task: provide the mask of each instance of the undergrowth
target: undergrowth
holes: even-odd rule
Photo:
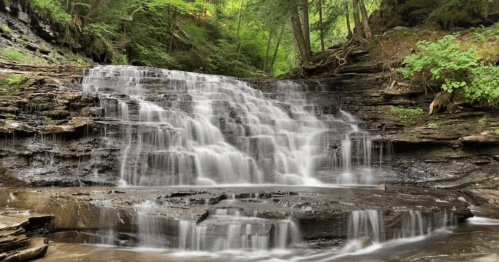
[[[413,83],[424,86],[436,86],[447,92],[462,95],[472,101],[479,102],[483,104],[491,105],[499,103],[499,67],[494,65],[499,59],[499,47],[497,53],[492,54],[481,51],[476,51],[475,44],[485,40],[483,39],[471,42],[469,41],[459,41],[458,35],[448,35],[435,42],[427,41],[420,41],[417,45],[419,49],[418,53],[408,56],[404,59],[405,67],[399,70],[406,78],[410,79]],[[499,34],[499,27],[495,26],[486,30],[491,34],[484,34],[495,38],[495,34]]]

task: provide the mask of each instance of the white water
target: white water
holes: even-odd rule
[[[123,127],[119,145],[122,153],[120,168],[121,185],[139,186],[248,184],[318,185],[322,183],[317,176],[317,172],[330,172],[337,175],[326,182],[340,184],[370,184],[375,182],[371,168],[371,158],[372,144],[366,133],[359,131],[356,118],[341,110],[337,116],[316,115],[316,107],[306,101],[306,87],[290,82],[279,82],[277,92],[279,100],[268,99],[268,95],[253,89],[246,83],[233,78],[159,69],[127,66],[101,66],[91,69],[83,80],[84,91],[98,93],[102,98],[101,106],[106,109],[106,117],[120,119]]]
[[[229,209],[217,209],[215,214],[210,215],[209,218],[198,224],[192,221],[181,221],[179,232],[179,244],[178,249],[186,251],[201,251],[220,252],[232,250],[254,250],[285,249],[301,240],[298,229],[292,219],[282,220],[271,220],[242,215],[240,211]]]

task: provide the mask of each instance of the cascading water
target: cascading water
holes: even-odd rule
[[[179,229],[179,243],[178,247],[182,250],[197,251],[207,251],[216,252],[241,249],[248,250],[268,250],[273,248],[284,249],[293,244],[297,243],[301,240],[296,226],[292,219],[282,220],[272,220],[242,215],[240,211],[229,209],[217,209],[209,218],[198,224],[192,221],[181,221]]]
[[[371,160],[372,143],[365,132],[360,132],[354,117],[340,110],[336,117],[329,115],[317,115],[315,106],[307,102],[306,95],[307,87],[290,82],[278,82],[277,94],[265,94],[234,78],[132,66],[99,66],[89,70],[83,80],[84,91],[97,92],[101,98],[101,106],[105,108],[106,117],[120,119],[123,131],[116,137],[120,144],[122,155],[120,161],[121,185],[147,186],[170,185],[260,184],[316,185],[321,183],[352,184],[374,183],[370,166]],[[319,181],[317,174],[326,171],[333,173],[332,177]]]
[[[355,240],[363,237],[367,237],[372,241],[378,243],[389,240],[407,238],[413,238],[429,234],[436,229],[445,229],[449,225],[453,226],[457,224],[452,212],[450,216],[446,213],[445,213],[439,218],[433,220],[427,218],[425,219],[420,211],[416,211],[410,210],[405,213],[396,229],[391,229],[392,233],[390,235],[386,230],[387,226],[385,224],[383,212],[376,210],[358,210],[352,212],[349,218],[348,227],[348,236],[350,240]]]

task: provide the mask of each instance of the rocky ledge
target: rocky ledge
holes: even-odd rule
[[[26,189],[6,189],[0,192],[0,205],[30,209],[40,212],[50,213],[55,216],[51,229],[57,233],[51,236],[58,241],[71,241],[88,242],[102,232],[119,232],[120,236],[114,240],[118,244],[135,246],[141,237],[141,228],[145,224],[144,213],[150,223],[160,223],[166,231],[166,235],[173,239],[178,238],[180,221],[188,221],[198,224],[208,221],[219,210],[236,211],[243,216],[254,217],[268,220],[291,219],[296,223],[304,240],[324,239],[345,239],[348,235],[348,220],[353,211],[375,210],[383,214],[387,226],[385,230],[388,238],[407,227],[412,215],[417,213],[425,220],[425,231],[428,227],[436,229],[441,226],[464,221],[472,215],[466,201],[467,197],[463,194],[439,190],[398,187],[388,187],[384,186],[376,188],[310,188],[284,187],[190,188],[72,188],[62,189],[52,188],[34,190]]]
[[[4,262],[23,261],[30,261],[44,256],[47,251],[48,247],[46,234],[49,229],[49,224],[53,217],[54,216],[34,213],[27,210],[18,210],[11,208],[0,208],[0,261]]]

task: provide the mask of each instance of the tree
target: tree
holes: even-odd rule
[[[346,1],[344,2],[345,12],[346,24],[348,32],[347,37],[347,38],[351,38],[353,35],[351,28],[350,21],[349,6],[348,1]]]
[[[361,20],[360,22],[359,5],[359,0],[353,0],[354,19],[355,25],[355,29],[358,39],[363,38],[362,27]]]
[[[295,5],[290,12],[290,16],[291,28],[294,38],[296,47],[301,59],[301,64],[307,64],[311,59],[311,50],[307,44],[306,35],[303,30],[298,12],[298,7],[299,6]]]
[[[362,16],[362,23],[365,35],[368,40],[370,40],[372,36],[371,35],[371,31],[369,26],[368,17],[367,11],[364,2],[364,0],[360,0],[358,3]]]
[[[323,21],[322,6],[322,0],[318,0],[319,18],[320,33],[321,45],[322,52],[326,51],[325,50],[324,35]]]

